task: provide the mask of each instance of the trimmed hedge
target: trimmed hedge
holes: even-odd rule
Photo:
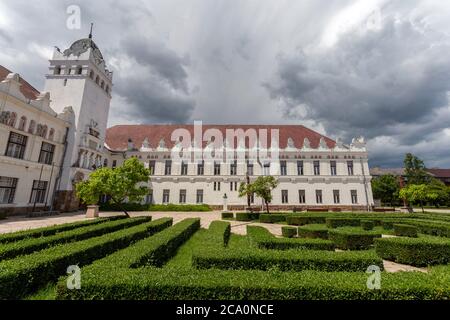
[[[289,225],[295,225],[300,226],[310,224],[324,224],[326,221],[326,216],[321,216],[319,215],[315,216],[309,215],[299,216],[295,215],[291,215],[286,217],[286,220]]]
[[[360,226],[361,222],[361,219],[353,218],[327,218],[326,220],[326,224],[328,228],[336,228],[350,226]]]
[[[297,236],[297,228],[288,226],[283,226],[281,230],[282,230],[282,236],[286,238],[292,238]]]
[[[374,238],[381,238],[381,233],[376,231],[365,231],[359,228],[347,227],[337,229],[329,231],[329,239],[334,242],[337,248],[344,250],[362,250],[369,249],[374,243]]]
[[[260,213],[241,212],[240,212],[236,213],[236,221],[241,221],[245,222],[252,221],[260,219],[259,218]]]
[[[289,214],[281,214],[276,213],[272,214],[260,214],[259,219],[261,223],[270,223],[285,222]]]
[[[450,237],[450,223],[441,221],[428,221],[420,220],[416,219],[416,220],[411,219],[404,222],[408,223],[407,224],[416,226],[417,227],[419,232],[425,234],[435,236],[446,237]]]
[[[328,240],[328,228],[323,224],[309,224],[311,225],[307,225],[298,227],[298,236],[301,238],[322,239]]]
[[[104,218],[99,218],[94,220],[90,220],[72,223],[69,223],[47,227],[33,229],[4,234],[0,235],[0,243],[6,243],[13,242],[21,240],[28,238],[37,238],[56,234],[60,232],[67,231],[82,227],[96,225],[101,223],[123,219],[126,217],[124,216],[116,216],[112,217]]]
[[[116,221],[112,221],[80,228],[56,234],[52,236],[36,238],[30,238],[11,243],[7,243],[0,247],[0,260],[10,259],[20,255],[23,255],[31,253],[35,251],[41,250],[60,244],[83,240],[98,236],[147,222],[151,221],[151,217],[139,217],[137,218],[123,219]]]
[[[374,221],[366,220],[361,220],[361,222],[360,223],[363,230],[368,231],[373,230],[375,225]]]
[[[0,299],[18,299],[55,279],[66,272],[67,267],[71,265],[78,265],[82,266],[128,246],[132,243],[164,229],[172,225],[172,218],[164,218],[94,238],[54,247],[10,260],[0,262]]]
[[[375,239],[375,246],[377,254],[384,259],[415,266],[420,267],[439,264],[448,264],[450,261],[450,239],[422,236],[418,238],[408,238],[404,237],[396,238],[391,238]]]
[[[402,236],[416,238],[418,237],[417,227],[415,226],[404,224],[394,224],[393,226],[394,230],[394,234],[397,236]]]
[[[221,214],[221,218],[224,220],[228,219],[232,219],[234,218],[234,214],[231,212],[222,212]]]
[[[249,270],[268,270],[275,268],[281,271],[292,271],[313,270],[330,272],[333,271],[356,271],[365,272],[368,266],[372,265],[376,265],[383,269],[383,261],[372,251],[346,252],[318,251],[310,250],[290,250],[286,251],[270,250],[272,251],[250,249],[246,248],[221,250],[219,251],[209,247],[205,247],[200,251],[194,253],[192,259],[193,266],[197,269],[209,269],[214,268],[218,269]]]
[[[255,226],[247,226],[247,234],[250,239],[258,248],[263,249],[284,250],[295,249],[318,250],[334,250],[334,244],[330,241],[325,240],[321,239],[301,239],[277,238],[272,235],[268,230],[263,227]]]
[[[212,221],[210,225],[208,231],[209,229],[209,233],[214,239],[209,240],[215,242],[221,242],[225,248],[227,246],[231,235],[231,227],[230,223],[221,221]],[[217,239],[220,239],[220,241],[217,241]]]

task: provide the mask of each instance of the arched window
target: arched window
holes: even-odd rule
[[[99,84],[100,80],[99,76],[97,76],[95,81],[98,85]]]
[[[59,66],[55,66],[54,70],[54,74],[56,75],[60,75],[61,73],[61,67]]]
[[[49,132],[48,140],[53,140],[54,138],[55,131],[54,128],[51,128]]]
[[[101,88],[104,89],[104,84],[105,84],[103,80],[101,82]]]
[[[0,115],[0,123],[7,125],[8,125],[10,116],[10,112],[8,111],[2,111]]]
[[[14,112],[12,112],[9,119],[8,125],[12,127],[15,127],[17,116],[18,115]]]
[[[33,134],[35,133],[36,123],[34,120],[31,120],[29,126],[28,133]]]
[[[42,132],[41,137],[45,138],[44,139],[48,136],[47,135],[48,128],[45,124],[42,128]]]
[[[82,66],[77,66],[76,70],[76,74],[79,75],[83,74],[82,73]]]
[[[89,76],[93,81],[94,79],[94,73],[91,69]]]
[[[25,130],[27,119],[25,116],[22,116],[19,122],[19,126],[18,129],[22,131],[26,131]]]
[[[105,158],[104,161],[103,166],[106,167],[108,166],[108,159]]]
[[[43,128],[44,127],[40,124],[37,125],[36,134],[38,136],[42,136]]]
[[[109,94],[109,87],[107,84],[106,87],[105,91]]]

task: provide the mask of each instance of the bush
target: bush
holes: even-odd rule
[[[439,264],[448,264],[450,261],[450,240],[443,238],[438,238],[427,236],[422,236],[418,238],[391,238],[375,239],[375,245],[377,254],[384,259],[415,266],[420,267]]]
[[[45,236],[53,235],[60,232],[67,231],[82,227],[95,225],[106,222],[111,221],[119,220],[125,218],[125,216],[114,216],[116,217],[104,218],[98,218],[98,219],[65,224],[57,225],[49,227],[40,228],[29,230],[21,231],[10,233],[0,235],[0,243],[8,243],[17,241],[22,240],[28,238],[37,238]]]
[[[393,226],[394,230],[394,234],[397,236],[403,236],[408,237],[417,238],[418,234],[417,233],[417,227],[405,224],[394,224]]]
[[[36,238],[30,238],[15,242],[6,244],[0,247],[0,260],[9,259],[21,255],[27,254],[60,244],[83,240],[130,227],[147,222],[151,221],[151,217],[139,217],[137,218],[123,219],[116,221],[112,221],[95,225],[92,225],[56,234],[52,236]]]
[[[336,228],[348,226],[360,226],[361,222],[360,221],[362,220],[355,218],[327,218],[326,220],[326,224],[328,228]]]
[[[374,238],[381,238],[381,233],[374,231],[365,231],[361,229],[349,227],[345,227],[334,230],[329,230],[329,239],[334,242],[337,248],[344,250],[362,250],[369,249],[374,243]]]
[[[237,214],[236,212],[236,221],[245,221],[245,222],[257,220],[259,219],[259,213],[242,212],[238,212]]]
[[[296,236],[297,236],[297,228],[294,227],[284,226],[282,228],[282,236],[286,238],[292,238]]]
[[[211,239],[212,242],[218,242],[217,239],[220,239],[220,242],[226,247],[228,244],[231,234],[231,227],[230,223],[221,221],[213,221],[210,225],[208,231],[209,229],[209,234],[215,239]]]
[[[272,214],[260,214],[259,219],[261,223],[270,223],[285,222],[289,214],[281,214],[276,213]]]
[[[275,267],[281,271],[294,271],[313,270],[330,272],[335,271],[356,271],[365,272],[368,266],[372,265],[376,265],[383,269],[383,261],[372,251],[348,252],[316,251],[312,250],[292,250],[286,251],[270,250],[258,250],[245,248],[221,250],[217,250],[207,247],[198,252],[194,252],[192,259],[193,266],[198,269],[208,269],[212,268],[221,269],[246,270],[269,270]]]
[[[0,262],[0,299],[18,299],[55,279],[60,275],[65,274],[68,266],[73,265],[77,265],[82,266],[128,246],[132,243],[168,227],[172,224],[172,219],[164,218],[94,238],[54,247],[10,260]]]
[[[272,235],[268,230],[262,227],[254,226],[247,226],[247,235],[249,236],[250,240],[254,242],[258,248],[263,249],[285,250],[294,249],[324,250],[334,250],[334,244],[330,241],[319,239],[301,239],[277,238]]]
[[[431,221],[415,220],[411,219],[407,221],[407,224],[413,225],[417,227],[419,232],[421,233],[430,235],[435,236],[446,237],[450,237],[450,224],[447,222]]]
[[[6,219],[6,212],[0,212],[0,220]]]
[[[309,224],[311,225],[307,225],[298,227],[298,236],[301,238],[307,238],[316,239],[314,238],[323,239],[328,239],[328,228],[323,224]]]
[[[374,221],[365,220],[361,220],[361,226],[363,230],[368,231],[373,230],[373,229],[375,225]]]
[[[221,218],[224,220],[228,219],[232,219],[234,218],[234,214],[231,212],[222,212],[221,214]]]
[[[291,215],[286,217],[286,220],[289,225],[296,225],[298,226],[310,224],[324,224],[326,220],[326,216],[315,215],[307,215],[301,216],[295,215]]]

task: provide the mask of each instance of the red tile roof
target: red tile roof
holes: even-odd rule
[[[28,99],[32,100],[36,100],[40,93],[40,92],[31,85],[21,77],[20,76],[20,81],[21,85],[20,90],[23,95]],[[4,80],[8,75],[8,74],[12,73],[11,71],[4,67],[5,66],[0,65],[0,82]]]
[[[167,148],[171,148],[174,144],[171,140],[171,135],[174,130],[180,128],[188,129],[193,140],[193,125],[118,125],[107,129],[106,140],[106,144],[113,150],[123,150],[127,149],[129,139],[131,139],[136,148],[140,148],[146,137],[151,148],[156,148],[163,137]],[[212,128],[220,130],[225,138],[226,136],[226,129],[243,129],[244,131],[251,128],[256,129],[259,135],[259,129],[268,129],[268,142],[270,147],[270,129],[279,129],[280,148],[286,148],[289,137],[293,139],[296,148],[303,148],[304,138],[308,138],[312,148],[317,148],[322,136],[330,149],[336,145],[335,141],[316,132],[301,125],[203,125],[203,131]],[[204,146],[207,144],[204,141]]]
[[[430,173],[437,178],[450,178],[450,169],[427,169],[426,171]]]

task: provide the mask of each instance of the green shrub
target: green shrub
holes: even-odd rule
[[[291,215],[286,217],[286,222],[287,220],[288,225],[296,225],[298,226],[310,224],[324,224],[326,220],[326,216],[314,215],[306,215],[302,216],[296,215]]]
[[[394,224],[393,226],[394,230],[394,234],[397,236],[403,236],[408,237],[417,238],[418,234],[417,231],[417,227],[405,224]]]
[[[94,220],[90,220],[72,223],[51,226],[49,227],[38,228],[34,229],[9,233],[4,234],[0,235],[0,243],[8,243],[17,241],[22,240],[28,238],[37,238],[45,236],[53,235],[60,232],[67,231],[82,227],[95,225],[106,222],[111,221],[119,220],[125,218],[125,216],[114,216],[116,217],[103,218],[99,218]]]
[[[247,226],[247,234],[250,239],[258,248],[263,249],[283,250],[296,249],[321,250],[334,250],[334,244],[330,241],[325,240],[321,239],[301,239],[277,238],[272,235],[268,230],[263,227],[255,226]]]
[[[413,225],[417,227],[419,232],[425,234],[435,236],[446,237],[450,237],[450,223],[441,221],[427,221],[415,219],[411,219],[406,221],[407,224]]]
[[[327,218],[326,220],[326,224],[328,228],[336,228],[348,226],[360,226],[361,222],[360,221],[362,220],[355,218]]]
[[[286,238],[292,238],[296,236],[297,236],[297,228],[293,227],[285,226],[283,226],[281,230],[282,230],[282,236]]]
[[[328,239],[328,228],[323,224],[309,224],[311,225],[307,225],[298,227],[298,236],[301,238],[309,238],[316,239],[314,238],[324,239]]]
[[[0,247],[0,261],[3,260],[13,258],[17,256],[32,253],[32,252],[44,249],[60,244],[83,240],[130,227],[147,222],[151,221],[151,217],[140,217],[136,218],[124,219],[87,226],[64,232],[52,236],[36,238],[30,238],[11,243],[7,243]]]
[[[0,212],[0,220],[6,219],[6,212]]]
[[[0,299],[17,299],[25,295],[55,279],[60,275],[65,274],[67,267],[71,265],[77,265],[82,266],[128,246],[132,243],[164,229],[172,224],[172,219],[168,218],[164,218],[98,237],[54,247],[10,260],[0,262]]]
[[[344,227],[329,231],[329,239],[334,242],[337,248],[344,250],[362,250],[369,249],[374,243],[374,238],[381,238],[381,233],[376,231],[365,231],[359,228],[349,227]]]
[[[448,264],[450,261],[450,240],[443,238],[438,238],[427,236],[422,236],[418,238],[408,238],[404,237],[396,238],[391,238],[375,239],[375,245],[377,254],[384,259],[415,266],[420,267],[439,264]]]
[[[221,239],[222,244],[226,247],[228,244],[230,238],[231,232],[231,227],[230,223],[221,221],[213,221],[210,225],[208,230],[212,237],[217,237],[217,239]],[[219,242],[215,239],[211,239],[211,241],[215,242]]]
[[[281,214],[275,213],[277,214],[260,214],[259,219],[261,223],[270,223],[285,222],[287,218],[288,215],[289,217],[289,214]]]
[[[374,251],[344,252],[321,251],[307,250],[290,250],[286,251],[270,250],[261,250],[244,248],[236,249],[216,250],[213,248],[207,247],[193,253],[192,262],[193,266],[198,269],[208,269],[212,268],[221,269],[246,270],[269,270],[273,268],[277,268],[281,271],[294,271],[313,270],[330,272],[333,271],[356,271],[365,272],[368,266],[372,265],[376,265],[382,268],[383,264],[382,260],[376,255]]]
[[[257,220],[259,219],[259,213],[242,212],[238,212],[237,214],[236,212],[236,221],[245,221],[245,222]]]
[[[234,217],[233,213],[231,212],[222,212],[221,214],[221,218],[224,220],[229,219],[233,219]]]
[[[375,225],[374,221],[366,220],[361,220],[361,226],[363,230],[368,231],[373,230],[373,229]]]

